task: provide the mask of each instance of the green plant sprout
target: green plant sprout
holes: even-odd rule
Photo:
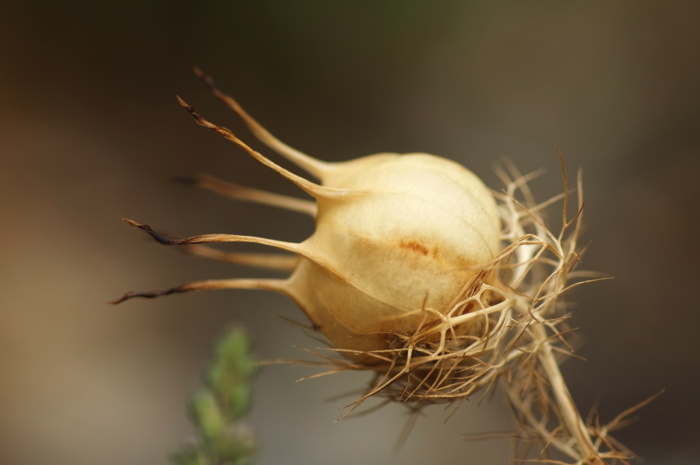
[[[205,386],[195,393],[190,400],[190,413],[197,435],[170,457],[173,465],[248,465],[253,463],[256,449],[256,442],[254,434],[245,420],[251,404],[251,379],[255,370],[255,362],[251,359],[249,337],[245,330],[238,328],[231,328],[225,332],[220,340],[215,344],[213,359],[205,374]]]

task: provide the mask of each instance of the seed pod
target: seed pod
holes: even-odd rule
[[[313,323],[348,360],[321,355],[330,373],[348,370],[370,370],[376,374],[365,393],[349,406],[348,413],[374,395],[405,403],[420,404],[463,401],[481,389],[488,391],[501,379],[518,419],[519,435],[526,443],[519,458],[526,459],[533,443],[545,444],[579,463],[627,462],[631,454],[608,436],[635,408],[625,411],[607,425],[584,423],[559,372],[557,353],[569,353],[565,308],[556,301],[565,291],[588,280],[568,281],[581,256],[577,244],[582,222],[583,200],[580,175],[578,181],[578,210],[569,219],[569,185],[562,156],[563,195],[538,204],[526,185],[531,176],[522,176],[513,166],[500,172],[506,186],[498,208],[492,194],[472,172],[449,160],[426,154],[376,154],[341,163],[326,163],[295,150],[275,138],[246,113],[233,99],[219,91],[208,77],[199,73],[214,94],[235,110],[262,142],[318,179],[318,184],[284,169],[245,144],[229,130],[208,122],[183,101],[179,100],[201,126],[212,129],[304,190],[316,202],[288,197],[228,183],[209,176],[187,177],[186,182],[240,199],[258,202],[312,215],[317,228],[307,240],[296,243],[246,236],[213,233],[175,240],[154,232],[149,226],[126,220],[165,245],[183,245],[193,254],[226,261],[289,272],[287,279],[241,279],[198,281],[159,291],[127,293],[114,304],[133,297],[151,297],[197,290],[235,288],[274,290],[293,299]],[[274,247],[289,253],[279,254],[226,253],[203,244],[220,242],[248,242]],[[563,199],[562,225],[558,235],[550,231],[540,211],[559,198]],[[504,223],[502,249],[499,209]]]
[[[331,175],[321,174],[323,185],[344,189],[341,194],[319,196],[315,233],[300,245],[306,254],[290,280],[287,292],[336,347],[362,351],[385,349],[392,336],[410,336],[452,310],[469,282],[491,262],[499,249],[499,221],[495,202],[489,192],[476,176],[456,163],[428,154],[382,154],[358,159],[357,164],[339,165]]]
[[[366,360],[366,353],[388,349],[396,338],[409,338],[432,326],[446,315],[456,316],[470,310],[466,305],[458,306],[467,293],[489,278],[488,268],[499,251],[500,221],[495,201],[490,192],[474,174],[459,164],[437,156],[420,153],[405,154],[381,153],[339,163],[322,162],[287,146],[266,131],[229,97],[220,93],[209,79],[203,76],[214,92],[241,116],[258,138],[321,181],[314,183],[279,166],[245,144],[230,131],[207,121],[183,101],[179,100],[200,125],[214,130],[243,148],[252,156],[293,182],[315,199],[313,203],[234,185],[206,176],[189,179],[191,183],[239,198],[265,203],[314,215],[316,226],[314,233],[302,243],[290,243],[254,237],[216,234],[197,236],[179,240],[167,238],[154,232],[151,228],[128,220],[133,225],[147,231],[162,243],[188,245],[192,253],[246,264],[293,271],[287,280],[251,279],[195,282],[163,291],[128,293],[120,301],[133,297],[151,297],[178,292],[219,288],[268,289],[283,293],[292,299],[334,346],[352,358]],[[292,252],[298,259],[288,255],[228,254],[199,244],[212,242],[253,242]],[[470,332],[466,323],[459,331]]]

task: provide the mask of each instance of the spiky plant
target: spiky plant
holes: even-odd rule
[[[220,91],[209,77],[196,70],[212,92],[238,114],[261,141],[320,180],[317,184],[289,171],[248,146],[231,131],[207,120],[182,99],[178,100],[200,125],[216,132],[308,193],[317,202],[284,196],[232,184],[210,176],[187,177],[186,182],[240,199],[267,204],[313,216],[317,227],[312,236],[299,244],[255,237],[225,234],[204,234],[177,240],[158,233],[146,224],[125,220],[163,244],[185,246],[190,253],[220,260],[290,272],[287,279],[234,279],[198,281],[163,290],[127,293],[114,303],[137,297],[149,298],[190,291],[239,288],[272,290],[287,295],[305,312],[313,327],[330,341],[332,349],[311,351],[321,358],[316,362],[287,360],[326,367],[328,372],[369,371],[376,374],[365,393],[349,406],[348,413],[372,396],[416,406],[447,402],[459,404],[478,392],[489,393],[498,385],[506,392],[518,422],[515,459],[525,460],[536,443],[548,463],[602,464],[629,464],[634,455],[609,436],[634,409],[628,410],[606,425],[582,420],[559,369],[560,360],[574,353],[568,341],[567,313],[560,297],[571,288],[596,279],[574,270],[582,255],[579,243],[583,212],[583,198],[580,174],[576,184],[578,195],[573,199],[562,157],[563,194],[538,204],[527,185],[533,176],[524,176],[511,166],[498,170],[506,189],[494,195],[474,174],[454,162],[428,154],[376,154],[341,163],[322,162],[284,144],[267,131],[232,98]],[[288,253],[250,254],[222,252],[205,244],[223,242],[251,242],[278,248]],[[562,225],[557,233],[551,230],[543,214],[545,208],[560,200]],[[549,452],[562,457],[561,462],[549,457]]]

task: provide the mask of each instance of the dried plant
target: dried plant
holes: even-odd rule
[[[275,290],[290,296],[305,312],[315,328],[331,341],[332,348],[307,350],[319,359],[270,361],[300,363],[327,368],[313,377],[346,371],[369,371],[376,374],[366,392],[348,407],[346,415],[372,396],[417,407],[438,403],[460,403],[479,392],[485,395],[499,387],[506,393],[517,420],[514,460],[565,464],[630,464],[635,456],[610,436],[641,404],[601,426],[595,416],[586,422],[578,412],[558,366],[563,358],[574,356],[569,340],[568,314],[560,296],[573,287],[602,278],[575,271],[582,253],[579,242],[583,213],[582,176],[577,177],[576,189],[570,188],[562,155],[563,194],[538,204],[527,185],[535,175],[522,175],[511,164],[497,170],[506,188],[494,197],[473,174],[453,162],[423,154],[381,154],[335,164],[318,161],[282,143],[250,117],[231,97],[222,93],[209,77],[197,70],[214,94],[241,116],[255,135],[263,142],[323,181],[317,185],[275,164],[236,137],[231,131],[208,121],[180,98],[180,104],[204,127],[212,129],[313,196],[317,203],[231,184],[209,176],[187,178],[186,182],[233,197],[273,205],[317,217],[317,230],[312,238],[299,244],[245,236],[210,234],[175,240],[158,233],[147,225],[125,220],[163,244],[185,246],[189,253],[226,261],[291,272],[289,279],[238,279],[195,282],[160,291],[128,292],[114,304],[135,297],[152,297],[198,290],[238,288]],[[405,203],[400,194],[409,198],[432,173],[450,187],[424,182],[432,189],[447,189],[440,201],[449,203],[446,217],[428,217],[417,193]],[[248,254],[223,252],[202,244],[220,242],[254,242],[293,252],[289,254]],[[370,253],[358,251],[356,244],[343,239],[358,227],[381,231]],[[561,227],[557,233],[549,228],[543,211],[561,201]],[[476,234],[465,233],[453,243],[455,218],[467,218]],[[353,202],[370,205],[359,215],[330,214]],[[529,459],[534,446],[539,447],[540,457]],[[377,291],[366,288],[394,280]],[[408,179],[386,180],[395,173]],[[370,281],[354,273],[359,269]],[[440,258],[437,250],[450,251]],[[392,188],[372,184],[376,180]],[[412,234],[401,236],[407,228]]]

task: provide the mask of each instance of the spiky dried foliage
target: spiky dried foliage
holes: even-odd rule
[[[304,350],[317,356],[317,360],[277,359],[266,363],[288,362],[327,368],[307,379],[348,371],[368,371],[375,374],[367,390],[346,409],[345,417],[372,396],[417,407],[437,403],[459,403],[478,393],[488,396],[498,385],[505,391],[517,419],[515,459],[521,462],[572,464],[630,464],[634,455],[611,437],[609,433],[625,424],[629,415],[648,401],[626,411],[604,426],[596,420],[584,421],[575,406],[559,368],[559,362],[575,354],[568,340],[571,330],[567,325],[568,314],[560,296],[573,287],[601,279],[574,270],[579,263],[582,250],[578,242],[582,224],[583,200],[580,173],[577,179],[577,189],[570,189],[562,154],[563,194],[542,203],[536,201],[527,184],[536,174],[523,176],[511,164],[497,171],[506,187],[497,197],[503,224],[502,242],[505,246],[489,265],[468,280],[448,312],[442,313],[425,306],[420,311],[425,321],[411,334],[389,334],[386,349],[365,351],[335,348]],[[244,236],[213,234],[174,239],[161,235],[146,225],[127,220],[133,226],[145,231],[161,243],[168,245],[185,245],[190,253],[215,259],[286,271],[293,270],[299,264],[299,257],[279,254],[248,254],[226,253],[201,245],[214,242],[255,242],[297,253],[299,249],[293,244]],[[189,183],[240,199],[265,203],[312,215],[317,211],[314,203],[242,187],[205,176],[186,179]],[[276,139],[246,113],[232,98],[218,90],[209,77],[196,70],[214,94],[240,115],[256,135],[266,144],[312,172],[321,170],[321,164]],[[284,280],[235,280],[197,281],[161,291],[129,292],[113,304],[135,297],[153,297],[197,290],[240,288],[284,291]],[[216,131],[309,192],[310,183],[276,165],[246,145],[229,130],[209,122],[180,100],[200,125]],[[544,210],[561,201],[561,228],[554,233],[548,225]],[[536,445],[544,458],[527,459]],[[550,451],[564,460],[549,458]],[[572,199],[571,191],[579,193]]]
[[[330,369],[307,378],[345,371],[372,371],[376,373],[365,393],[348,406],[345,416],[371,397],[382,397],[391,401],[410,404],[415,408],[436,403],[460,403],[475,394],[488,395],[498,386],[505,391],[517,421],[518,431],[505,437],[514,438],[514,460],[519,463],[583,464],[631,465],[634,454],[610,436],[611,432],[626,425],[630,416],[653,399],[649,399],[625,411],[606,424],[601,426],[596,414],[585,422],[575,405],[559,368],[560,361],[576,355],[569,340],[572,330],[567,324],[569,316],[561,296],[575,286],[605,279],[592,274],[573,271],[580,261],[582,250],[579,245],[583,208],[583,198],[580,172],[577,181],[577,201],[574,213],[570,215],[572,201],[565,166],[561,157],[564,183],[564,193],[540,204],[535,201],[527,183],[536,175],[523,176],[512,165],[497,170],[507,188],[498,195],[504,228],[503,239],[507,245],[483,274],[496,273],[497,279],[494,285],[486,284],[481,276],[466,284],[463,294],[450,312],[408,337],[396,335],[390,349],[365,353],[373,361],[363,364],[329,356],[326,351],[306,350],[322,358],[324,362],[292,361],[298,363],[326,366]],[[544,210],[558,201],[562,203],[562,228],[556,234],[548,228]],[[459,327],[469,320],[479,321],[478,331],[465,335]],[[535,447],[540,458],[528,458]],[[559,461],[549,456],[562,456]]]

